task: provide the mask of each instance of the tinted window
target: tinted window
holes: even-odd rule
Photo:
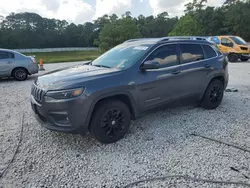
[[[234,46],[232,42],[232,41],[227,38],[222,38],[221,40],[221,44],[228,47],[233,47]]]
[[[230,37],[236,44],[241,45],[245,45],[246,43],[247,42],[242,39],[243,38],[237,37]]]
[[[0,59],[6,59],[10,58],[10,53],[6,52],[0,51]]]
[[[216,44],[220,44],[220,41],[218,37],[214,36],[212,37],[211,37],[208,39],[212,41]]]
[[[15,55],[12,53],[10,53],[10,58],[15,58]]]
[[[204,50],[206,54],[206,57],[209,58],[216,57],[217,55],[215,51],[213,50],[211,46],[207,45],[203,45]]]
[[[216,45],[211,45],[211,46],[220,56],[221,53],[219,47]]]
[[[196,61],[203,60],[204,58],[203,50],[202,49],[201,45],[197,44],[180,44],[180,46],[182,54],[183,63],[188,63]]]
[[[173,66],[178,64],[178,57],[176,49],[176,45],[166,45],[158,48],[150,54],[150,56],[145,60],[148,61],[154,61],[158,62],[161,66],[159,67],[163,68]]]

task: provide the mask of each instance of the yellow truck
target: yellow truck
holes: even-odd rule
[[[242,61],[248,61],[250,58],[250,45],[240,37],[238,36],[211,36],[213,37],[209,37],[208,40],[212,41],[217,44],[217,45],[219,49],[222,53],[227,55],[230,62],[237,62],[239,58]]]

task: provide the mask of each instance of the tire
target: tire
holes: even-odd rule
[[[14,70],[12,74],[15,79],[15,80],[19,81],[23,81],[27,79],[28,75],[27,70],[23,68],[18,68],[14,69]]]
[[[229,62],[237,62],[238,60],[238,55],[236,54],[229,54],[228,58]]]
[[[118,100],[106,100],[97,105],[96,109],[94,112],[90,125],[90,131],[93,136],[99,141],[102,143],[106,144],[113,143],[123,138],[127,133],[129,129],[131,122],[131,114],[129,109],[127,105],[122,102]]]
[[[242,62],[245,62],[249,60],[249,58],[247,57],[242,57],[240,58]]]
[[[205,109],[213,109],[217,108],[220,105],[223,98],[224,92],[224,86],[222,81],[218,80],[213,80],[208,86],[204,94],[203,98],[201,102],[201,107]]]

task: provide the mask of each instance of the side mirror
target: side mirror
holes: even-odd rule
[[[141,70],[154,69],[159,69],[160,68],[160,64],[158,62],[154,61],[147,61],[143,63],[141,67]]]

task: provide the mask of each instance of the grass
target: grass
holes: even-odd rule
[[[73,51],[71,52],[41,52],[29,53],[25,53],[25,55],[32,56],[30,55],[35,55],[35,58],[37,62],[39,62],[41,58],[42,59],[44,63],[53,63],[64,62],[83,61],[93,60],[99,56],[100,56],[101,53],[98,51]]]

